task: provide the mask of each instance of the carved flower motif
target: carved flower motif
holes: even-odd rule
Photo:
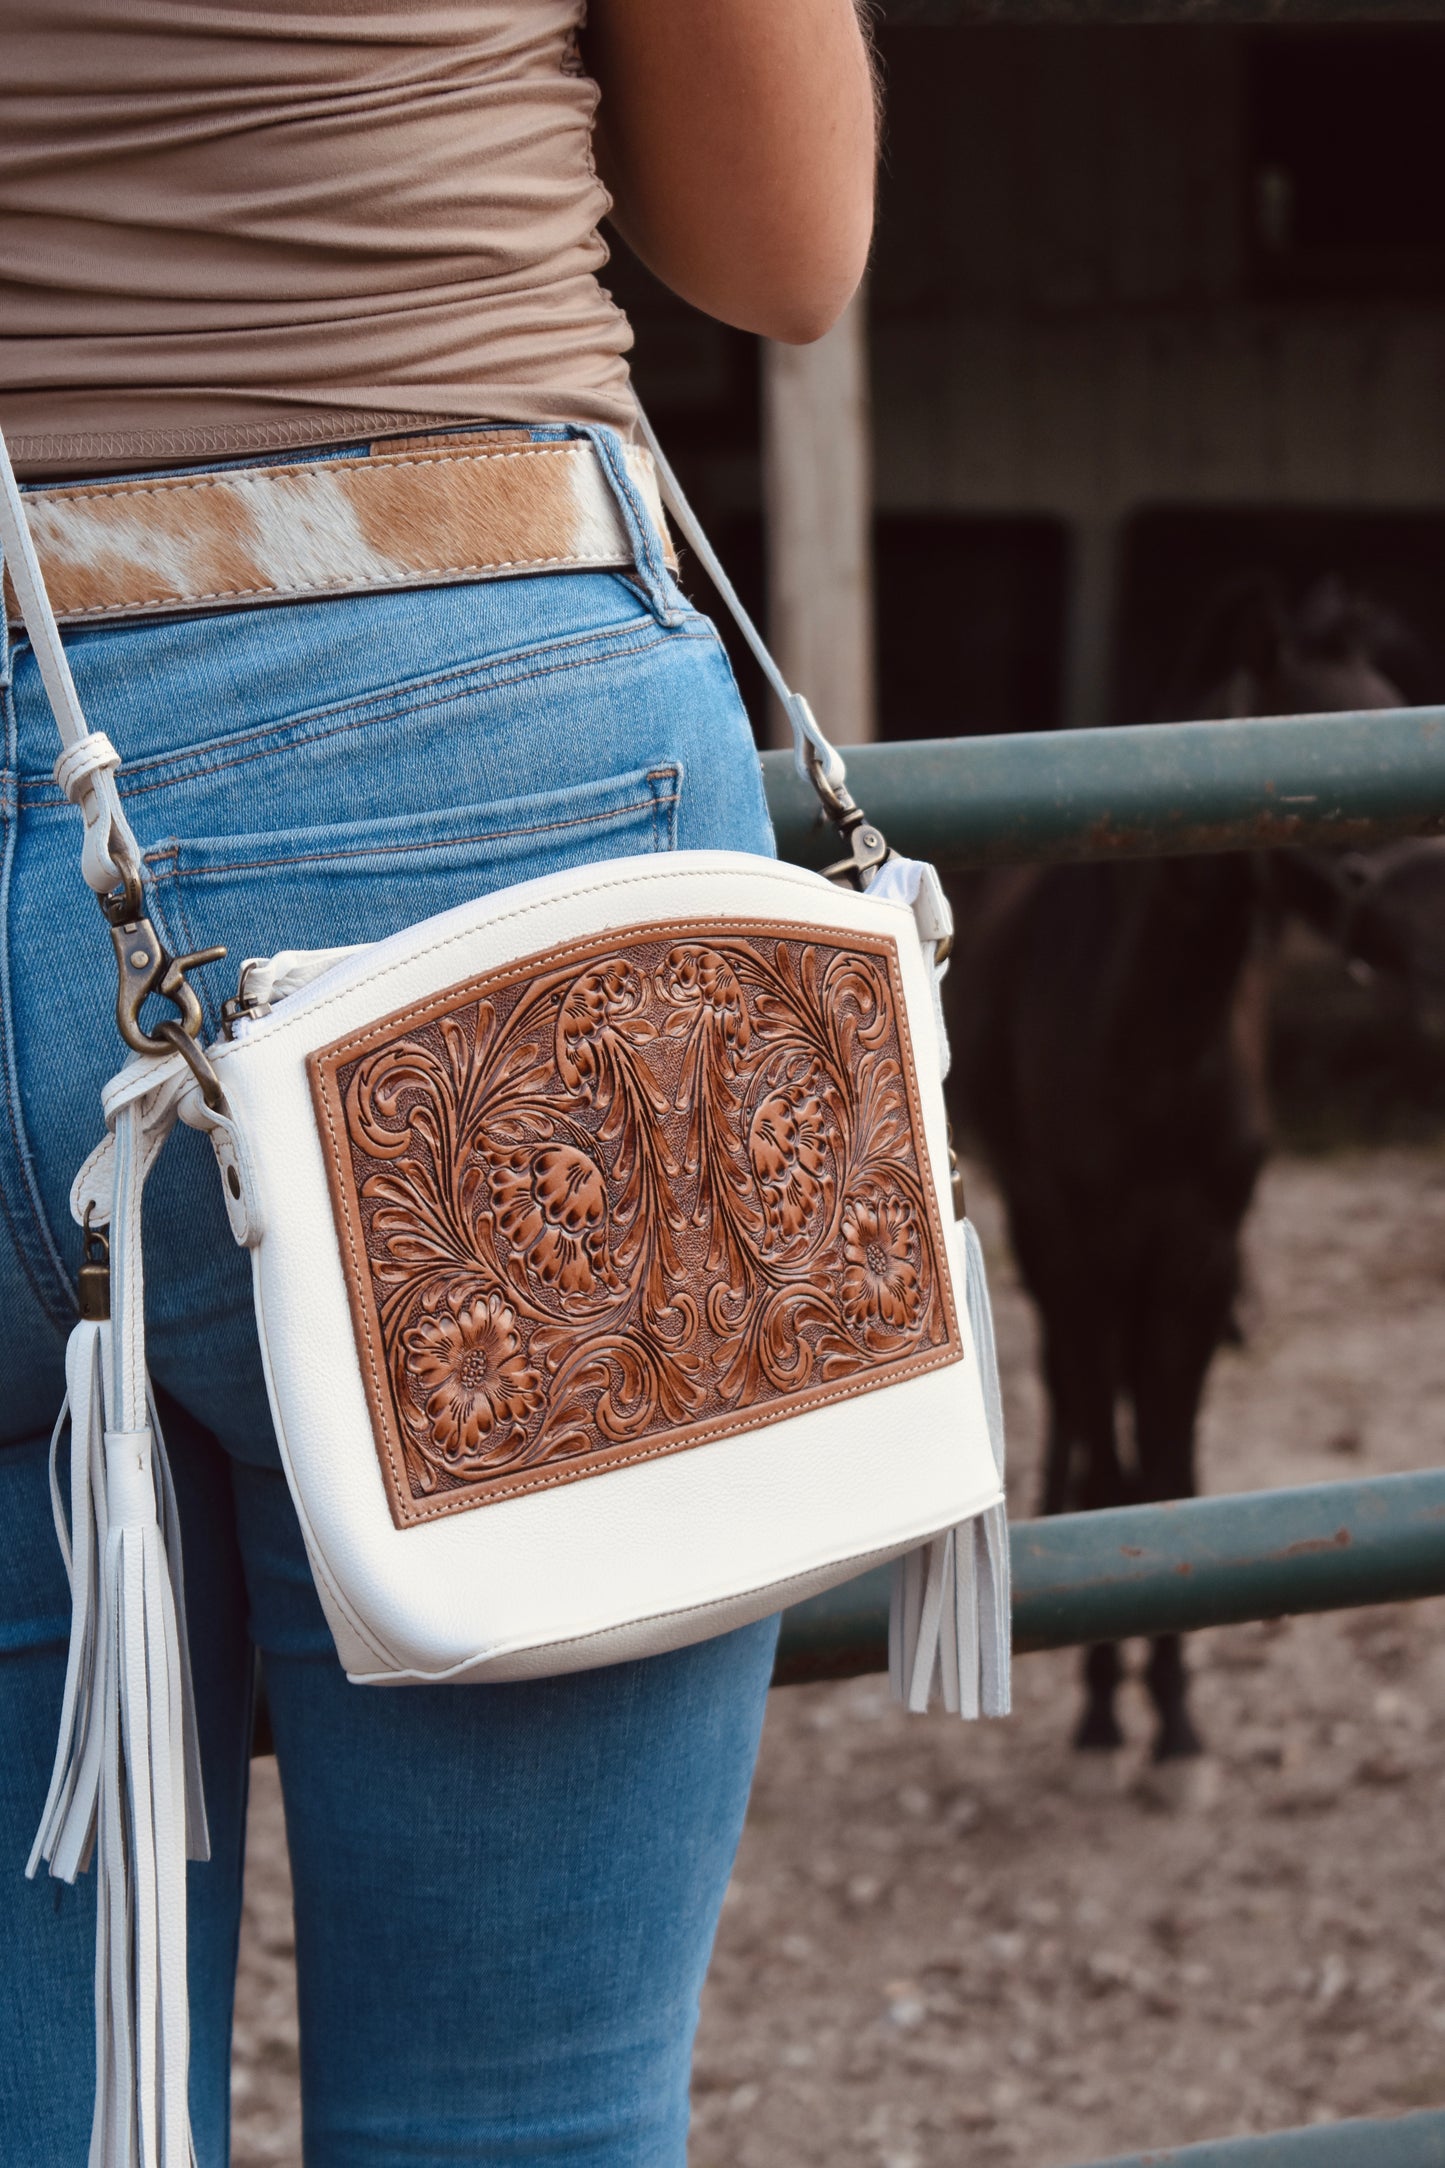
[[[777,1091],[763,1099],[754,1112],[748,1138],[750,1161],[763,1198],[771,1241],[787,1241],[802,1230],[818,1205],[829,1166],[829,1129],[823,1102],[817,1094]]]
[[[570,1294],[590,1295],[606,1272],[606,1229],[607,1193],[601,1171],[587,1155],[569,1144],[551,1143],[538,1150],[513,1152],[492,1174],[492,1188],[498,1228],[544,1284]]]
[[[855,1327],[877,1322],[897,1331],[915,1323],[922,1305],[922,1286],[917,1261],[918,1243],[913,1213],[904,1198],[891,1194],[853,1198],[844,1207],[840,1228],[844,1249],[844,1268],[840,1283],[840,1300],[845,1315]]]
[[[556,1029],[556,1051],[559,1070],[572,1090],[596,1080],[599,1072],[598,1047],[614,1033],[639,1040],[655,1036],[654,1026],[639,1022],[631,1032],[627,1027],[644,1005],[647,989],[642,979],[628,959],[618,956],[578,976],[561,1002]]]
[[[465,1295],[449,1297],[449,1310],[419,1319],[404,1336],[409,1372],[425,1395],[425,1409],[435,1441],[448,1461],[469,1460],[482,1440],[503,1424],[520,1422],[541,1403],[542,1381],[525,1359],[514,1313],[499,1294],[493,1293],[467,1301]]]
[[[657,983],[665,998],[684,1010],[700,1008],[710,1012],[728,1044],[743,1050],[748,1046],[752,1032],[736,970],[727,958],[711,948],[679,945],[670,950],[659,969]],[[667,1028],[675,1031],[678,1027],[675,1023]]]

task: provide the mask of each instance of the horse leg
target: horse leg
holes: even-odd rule
[[[1133,1367],[1132,1389],[1141,1499],[1153,1503],[1196,1494],[1195,1447],[1198,1416],[1208,1368],[1228,1328],[1235,1277],[1232,1268],[1213,1290],[1164,1286],[1145,1323],[1141,1358]],[[1152,1758],[1159,1763],[1199,1754],[1204,1746],[1189,1713],[1187,1668],[1181,1636],[1169,1633],[1154,1638],[1145,1679],[1158,1719]]]
[[[1085,1693],[1085,1705],[1071,1743],[1080,1752],[1110,1752],[1119,1748],[1126,1742],[1116,1711],[1116,1692],[1122,1676],[1122,1666],[1118,1645],[1112,1642],[1092,1645],[1084,1650],[1081,1672]]]
[[[1055,1314],[1046,1318],[1044,1366],[1052,1413],[1041,1510],[1048,1515],[1072,1509],[1091,1510],[1123,1502],[1126,1491],[1115,1426],[1115,1385],[1109,1351],[1110,1341],[1104,1319],[1081,1303],[1064,1322]],[[1115,1644],[1099,1644],[1085,1650],[1082,1668],[1085,1705],[1072,1740],[1077,1751],[1112,1752],[1125,1742],[1114,1705],[1122,1668]]]
[[[1050,1517],[1067,1511],[1072,1484],[1076,1446],[1081,1444],[1073,1429],[1062,1420],[1056,1404],[1051,1406],[1043,1482],[1041,1487],[1039,1509],[1041,1516]]]
[[[1147,1686],[1157,1714],[1158,1726],[1152,1757],[1158,1763],[1199,1755],[1205,1749],[1188,1710],[1188,1676],[1181,1637],[1177,1634],[1159,1635],[1153,1641],[1146,1676]]]

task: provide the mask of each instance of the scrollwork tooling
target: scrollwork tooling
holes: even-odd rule
[[[886,942],[754,924],[630,931],[556,950],[481,977],[312,1057],[312,1074],[377,1436],[394,1517],[403,1524],[770,1422],[812,1397],[859,1392],[961,1353],[892,950]]]

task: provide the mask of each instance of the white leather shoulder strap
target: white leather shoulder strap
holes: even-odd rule
[[[22,496],[0,431],[0,560],[12,583],[63,746],[52,773],[67,797],[81,809],[85,826],[81,869],[94,892],[104,896],[121,885],[125,869],[139,869],[141,853],[122,809],[114,778],[121,758],[105,733],[91,730],[86,722],[29,532]]]
[[[796,765],[801,778],[816,787],[815,768],[834,797],[845,791],[846,767],[840,754],[823,733],[806,699],[791,689],[763,637],[737,593],[685,495],[644,411],[638,406],[638,430],[653,459],[665,505],[683,537],[704,568],[783,707],[793,733]]]

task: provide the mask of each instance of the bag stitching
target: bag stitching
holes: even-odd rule
[[[563,1469],[510,1486],[501,1497],[459,1503],[453,1494],[433,1504],[408,1504],[398,1530],[494,1503],[503,1504],[513,1498],[690,1449],[730,1436],[740,1436],[844,1399],[858,1398],[895,1382],[886,1375],[865,1386],[853,1380],[792,1399],[784,1410],[751,1424],[725,1420],[683,1439],[638,1449],[609,1459],[604,1465],[581,1474]],[[945,1274],[945,1307],[950,1335],[943,1348],[926,1357],[908,1357],[908,1376],[920,1376],[967,1358],[967,1347],[953,1285],[953,1251],[939,1206],[925,1131],[924,1149],[931,1217],[936,1243],[949,1268]],[[327,1175],[333,1206],[333,1222],[342,1221],[355,1284],[360,1284],[363,1270],[357,1253],[356,1238],[344,1191],[338,1194]],[[359,1316],[375,1398],[379,1401],[383,1387],[370,1320],[365,1307],[347,1300],[353,1323]],[[904,1059],[910,1095],[922,1112],[922,1095],[910,1030],[900,1033],[900,1050]],[[323,1115],[334,1164],[341,1164],[341,1151],[328,1094],[316,1089],[313,1076],[312,1103]],[[342,1040],[348,1058],[378,1036],[395,1031],[395,1017],[385,1018]],[[395,1497],[412,1496],[385,1425],[380,1438],[393,1477]],[[821,929],[814,922],[766,921],[770,932],[815,937],[822,931],[846,934],[846,927]],[[650,874],[630,874],[593,885],[593,893],[644,879],[676,878],[677,868],[666,868]],[[468,928],[427,949],[414,952],[408,963],[441,951],[474,932]],[[582,952],[616,939],[617,929],[607,929],[574,945]],[[547,907],[540,902],[524,906],[491,923],[495,926]],[[905,1020],[908,1016],[907,994],[900,982],[901,1008]],[[313,1050],[308,1066],[319,1056],[336,1052],[334,1048]],[[337,994],[316,1005],[318,1009],[343,996]],[[894,966],[902,975],[895,944]],[[374,1419],[370,1427],[376,1441],[378,1427]],[[283,1024],[272,1036],[289,1027]]]
[[[786,1575],[781,1581],[753,1583],[733,1593],[648,1613],[641,1618],[556,1637],[544,1643],[514,1639],[497,1643],[440,1671],[427,1672],[405,1664],[381,1674],[347,1674],[352,1683],[388,1682],[453,1683],[461,1673],[488,1665],[515,1655],[553,1649],[567,1649],[613,1638],[641,1627],[722,1609],[807,1578],[826,1568],[851,1569],[840,1578],[853,1578],[853,1571],[871,1559],[886,1565],[890,1551],[895,1556],[919,1541],[922,1533],[910,1518],[908,1535],[895,1532],[878,1544],[838,1559],[822,1556]],[[971,1520],[989,1510],[990,1505],[1004,1502],[1002,1486]]]
[[[911,1358],[906,1380],[874,1373],[871,1382],[837,1386],[794,1400],[771,1416],[764,1415],[756,1422],[710,1428],[680,1440],[623,1454],[580,1476],[563,1470],[510,1487],[492,1503],[501,1505],[518,1496],[602,1475],[653,1458],[666,1457],[731,1436],[741,1437],[847,1398],[855,1399],[967,1359],[961,1338],[956,1350],[948,1345],[928,1356]],[[403,1527],[422,1524],[434,1518],[475,1509],[488,1501],[474,1500],[468,1504],[446,1503],[409,1507]],[[368,1330],[368,1347],[375,1377],[374,1355]]]
[[[865,1386],[853,1381],[794,1399],[772,1417],[763,1416],[754,1424],[722,1423],[677,1440],[619,1455],[583,1475],[563,1470],[508,1487],[505,1496],[491,1501],[499,1504],[533,1492],[613,1472],[622,1467],[692,1449],[727,1436],[740,1436],[847,1398],[857,1398],[895,1382],[886,1375]],[[950,1342],[929,1356],[909,1358],[909,1378],[966,1360],[966,1349],[955,1313],[950,1318]],[[401,1529],[476,1508],[486,1500],[460,1504],[451,1493],[446,1501],[408,1507]],[[380,1394],[382,1384],[370,1319],[363,1311],[360,1319],[374,1391]],[[382,1440],[398,1496],[409,1491],[403,1468],[399,1467],[390,1436],[383,1431]],[[350,1214],[343,1209],[345,1237],[353,1271],[359,1280],[361,1271]],[[339,1158],[341,1148],[328,1102],[320,1095],[332,1152]],[[950,1272],[947,1292],[949,1312],[956,1313]],[[358,1306],[349,1305],[354,1320]]]
[[[234,1051],[239,1052],[242,1044],[255,1043],[256,1037],[278,1037],[346,996],[350,989],[319,998],[301,1017],[262,1019],[260,1027],[243,1042],[235,1042]],[[573,892],[576,899],[588,894],[602,895],[612,888],[644,882],[678,878],[686,869],[671,866],[640,872],[629,867],[627,871]],[[427,946],[412,952],[404,961],[406,966],[444,950],[472,937],[477,929],[469,927],[458,930]],[[552,908],[556,898],[537,899],[497,916],[488,923],[493,928],[506,925],[540,911]],[[793,886],[788,876],[779,874],[779,863],[757,854],[758,879],[783,880],[785,886]],[[820,929],[816,922],[799,922],[799,932],[817,934]],[[233,1050],[232,1046],[222,1046],[212,1051],[223,1060]],[[404,967],[402,959],[384,968],[388,975]],[[899,903],[891,906],[912,919],[911,908]]]

